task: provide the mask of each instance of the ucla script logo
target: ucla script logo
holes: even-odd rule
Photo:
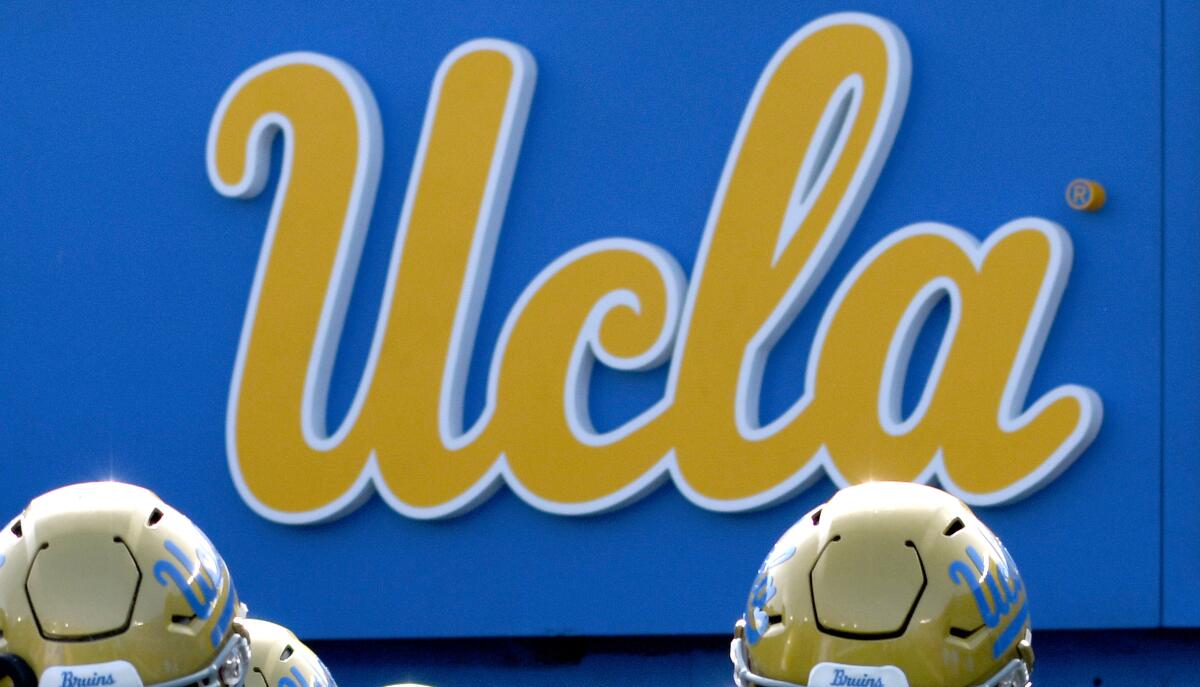
[[[993,541],[992,546],[992,565],[972,546],[967,546],[965,553],[968,561],[957,560],[950,564],[948,574],[957,585],[968,585],[983,620],[988,628],[1002,628],[992,648],[993,657],[999,658],[1018,640],[1029,616],[1028,606],[1023,581],[1009,553],[999,541]]]
[[[174,541],[166,540],[163,545],[175,560],[160,559],[155,564],[153,570],[155,578],[162,586],[174,585],[187,601],[191,609],[198,619],[206,621],[213,616],[220,598],[220,591],[225,581],[223,563],[210,547],[202,545],[195,550],[195,563]],[[210,637],[213,646],[217,648],[231,623],[236,601],[231,592]]]
[[[764,561],[759,569],[751,589],[745,627],[745,635],[748,643],[753,644],[757,643],[770,625],[769,615],[766,610],[766,606],[775,596],[777,592],[770,570],[776,566],[792,558],[796,551],[795,546],[777,551],[773,550]]]
[[[788,38],[764,67],[733,139],[689,275],[666,249],[621,236],[590,241],[556,258],[526,287],[507,316],[492,353],[483,411],[467,425],[463,400],[491,269],[536,80],[535,60],[524,47],[494,38],[469,41],[447,55],[434,77],[370,349],[351,407],[339,426],[326,426],[329,385],[380,177],[383,129],[375,99],[363,77],[343,61],[313,53],[281,54],[250,68],[231,83],[213,114],[207,142],[207,172],[214,189],[227,197],[252,198],[267,188],[274,136],[283,137],[283,160],[247,306],[230,388],[225,445],[231,475],[243,501],[265,518],[295,525],[342,516],[376,492],[396,511],[414,518],[452,517],[483,502],[503,483],[534,508],[565,515],[601,513],[631,502],[668,480],[699,507],[722,512],[748,511],[785,500],[827,474],[840,487],[873,479],[937,482],[969,504],[998,504],[1019,499],[1053,480],[1086,448],[1100,427],[1102,404],[1093,390],[1070,383],[1026,397],[1070,272],[1073,248],[1065,229],[1041,217],[1018,217],[986,235],[931,221],[900,227],[862,255],[837,288],[811,342],[803,394],[779,417],[764,424],[759,411],[766,360],[835,263],[886,161],[903,115],[912,74],[908,43],[896,25],[870,14],[842,13],[816,19]],[[631,374],[669,364],[666,387],[659,401],[614,430],[597,431],[586,400],[596,364]],[[950,303],[951,316],[917,408],[905,417],[901,401],[912,348],[932,308],[943,299]],[[298,482],[277,479],[294,471],[310,477]]]

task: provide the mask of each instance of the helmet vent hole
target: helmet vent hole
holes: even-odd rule
[[[782,614],[777,614],[768,616],[768,624],[773,625],[782,623],[783,619]]]
[[[18,520],[11,526],[11,531],[16,537],[21,538],[23,535],[22,520]]]
[[[822,510],[818,509],[813,513],[811,517],[811,521],[814,526],[819,524],[822,512]]]
[[[197,617],[195,614],[191,615],[172,615],[171,620],[171,624],[188,625],[194,621]]]
[[[840,535],[834,535],[830,540],[831,543],[841,541],[841,538],[842,539]]]
[[[966,527],[961,519],[957,517],[949,523],[943,532],[944,536],[950,537]]]
[[[114,536],[113,538],[113,542],[123,544],[123,539],[119,536]]]
[[[147,521],[147,526],[152,528],[158,525],[165,513],[158,508],[154,508]]]
[[[280,662],[286,661],[293,655],[294,651],[293,647],[291,645],[287,645],[284,649],[280,656]]]
[[[949,634],[954,637],[961,639],[967,639],[982,629],[985,625],[981,625],[972,629],[967,629],[956,627],[951,627],[949,630]]]

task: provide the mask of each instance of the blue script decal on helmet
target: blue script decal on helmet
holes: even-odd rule
[[[770,569],[790,559],[796,553],[796,547],[792,546],[785,549],[772,550],[762,564],[759,569],[750,593],[750,607],[745,618],[745,635],[748,642],[753,645],[758,641],[769,626],[769,617],[765,610],[765,606],[775,595],[777,591],[772,576],[768,574]]]
[[[1013,560],[1003,545],[997,541],[992,544],[996,557],[995,570],[989,570],[987,562],[973,546],[967,546],[965,553],[971,564],[958,559],[949,565],[948,572],[951,580],[960,585],[966,583],[970,589],[985,624],[990,628],[999,627],[1002,622],[1006,623],[992,647],[993,656],[998,659],[1017,641],[1029,615],[1027,600],[1023,582]],[[986,584],[988,593],[985,593],[981,583]]]
[[[324,675],[315,675],[311,683],[306,679],[302,671],[295,667],[291,668],[291,674],[295,679],[285,676],[279,680],[277,687],[332,687],[332,679],[322,664]]]
[[[158,559],[153,568],[155,579],[163,586],[173,583],[184,597],[199,620],[208,620],[215,611],[224,579],[223,565],[216,553],[210,548],[198,547],[195,551],[197,566],[174,541],[166,540],[163,547],[178,561],[178,567],[167,559]],[[218,620],[217,626],[212,629],[211,642],[214,647],[219,646],[232,620],[234,608],[234,599],[231,593]],[[189,577],[195,581],[196,589],[189,583]]]

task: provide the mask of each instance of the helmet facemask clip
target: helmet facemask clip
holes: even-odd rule
[[[12,680],[14,687],[36,687],[38,682],[36,675],[27,663],[21,658],[13,654],[0,654],[0,679],[8,677]]]

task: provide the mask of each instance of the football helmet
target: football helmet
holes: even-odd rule
[[[959,499],[932,487],[906,483],[877,482],[844,488],[785,532],[760,567],[751,588],[744,616],[736,624],[731,649],[736,684],[744,687],[1029,687],[1033,661],[1027,591],[1015,564],[1002,543]]]
[[[299,641],[291,631],[277,624],[257,619],[243,619],[237,622],[251,641],[251,673],[248,677],[246,687],[337,687],[328,670],[313,651]]]
[[[234,630],[234,616],[243,612],[227,568],[209,540],[192,522],[144,488],[115,482],[98,482],[67,486],[38,497],[0,533],[0,684],[7,676],[15,687],[240,687],[249,664],[249,642]]]

